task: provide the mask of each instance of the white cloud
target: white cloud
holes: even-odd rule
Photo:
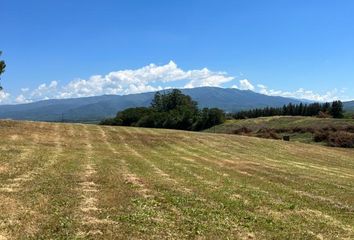
[[[49,84],[44,83],[40,85],[33,91],[29,91],[26,89],[22,89],[22,94],[15,98],[17,102],[23,102],[51,98],[62,98],[83,97],[107,94],[127,94],[161,90],[172,87],[160,86],[170,82],[174,82],[175,87],[183,88],[190,88],[204,86],[220,86],[224,83],[232,81],[234,77],[229,76],[224,72],[213,72],[206,68],[201,69],[184,71],[180,68],[172,61],[167,64],[159,66],[152,64],[133,70],[122,70],[109,73],[105,75],[94,75],[87,79],[76,79],[59,88],[57,81],[53,81]]]
[[[34,90],[30,93],[31,100],[38,100],[48,98],[56,97],[57,91],[58,82],[57,81],[53,81],[48,85],[45,83],[41,84]]]
[[[10,97],[10,94],[2,90],[0,90],[0,103],[7,103]]]
[[[258,93],[259,92],[263,94],[273,96],[279,96],[292,98],[303,99],[311,100],[320,102],[331,101],[339,99],[339,95],[336,95],[340,92],[336,89],[331,90],[324,93],[323,94],[317,93],[311,90],[305,90],[304,88],[300,88],[297,90],[292,92],[290,91],[285,91],[279,90],[269,89],[265,86],[261,84],[257,84],[258,89]]]
[[[191,88],[205,86],[220,86],[224,83],[231,82],[234,78],[235,77],[228,76],[227,77],[225,72],[213,72],[209,70],[206,68],[199,70],[193,70],[185,72],[184,80],[185,79],[190,79],[190,82],[185,85],[185,88]]]
[[[251,83],[249,80],[245,79],[241,80],[239,80],[239,86],[235,84],[231,86],[231,88],[243,90],[252,90],[252,92],[255,88]]]
[[[21,92],[27,92],[31,89],[28,88],[21,88]]]
[[[190,70],[184,70],[180,68],[172,61],[164,65],[158,65],[152,64],[136,69],[131,69],[115,71],[109,73],[105,75],[94,75],[86,79],[75,79],[64,85],[61,85],[56,81],[41,84],[33,90],[26,88],[22,88],[20,94],[12,100],[10,94],[3,91],[0,94],[0,103],[26,103],[39,100],[55,98],[69,98],[93,96],[107,94],[115,94],[120,95],[145,92],[154,91],[175,87],[180,88],[191,88],[205,86],[215,86],[222,87],[226,85],[242,90],[251,90],[268,95],[307,99],[317,101],[330,101],[334,99],[338,99],[338,95],[343,96],[343,89],[339,91],[334,90],[321,94],[301,88],[294,92],[270,89],[262,84],[253,85],[250,80],[246,79],[239,80],[238,84],[234,83],[235,78],[224,72],[212,71],[206,68]]]
[[[15,100],[15,102],[21,104],[25,103],[29,103],[32,101],[28,99],[22,94],[21,94],[17,96]]]
[[[153,64],[134,70],[123,70],[109,73],[104,76],[98,75],[90,77],[88,80],[80,79],[75,80],[64,86],[60,92],[59,97],[78,97],[108,94],[124,94],[139,93],[149,91],[154,91],[163,89],[163,87],[154,87],[153,85],[157,83],[161,83],[185,81],[190,81],[183,87],[191,88],[201,86],[219,86],[223,83],[230,81],[234,78],[226,76],[226,73],[220,72],[212,72],[206,68],[199,70],[193,70],[185,71],[177,67],[177,66],[172,60],[168,64],[160,66]]]
[[[255,88],[250,82],[249,80],[245,79],[239,81],[240,83],[240,89],[243,90],[252,90],[252,92]]]

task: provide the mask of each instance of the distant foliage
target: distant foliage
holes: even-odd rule
[[[349,130],[351,129],[344,131],[345,130],[326,131],[322,129],[323,130],[316,131],[313,137],[314,141],[317,142],[325,142],[330,146],[334,147],[353,148],[354,146],[354,134]]]
[[[1,80],[1,76],[5,71],[6,65],[4,61],[2,60],[0,60],[0,78]],[[2,87],[0,83],[0,90],[2,90]],[[2,53],[0,50],[0,55],[1,57]]]
[[[278,116],[284,115],[285,116],[317,116],[322,117],[331,116],[335,118],[343,118],[343,105],[341,101],[335,101],[331,103],[325,102],[327,103],[320,103],[304,104],[302,103],[298,104],[294,104],[290,103],[281,107],[276,108],[272,107],[268,107],[260,109],[254,109],[245,111],[241,111],[230,115],[235,119],[255,118],[259,117]]]
[[[343,118],[344,114],[343,116],[343,103],[340,101],[334,101],[332,104],[332,105],[329,112],[330,112],[331,115],[335,118]]]
[[[215,108],[210,108],[198,109],[197,103],[191,99],[191,97],[183,94],[180,90],[175,89],[170,92],[163,94],[159,92],[156,93],[152,101],[151,106],[147,108],[145,107],[129,108],[117,113],[116,117],[112,119],[107,119],[101,122],[101,124],[108,125],[133,126],[141,127],[162,128],[189,130],[197,131],[212,127],[212,126],[223,123],[225,120],[225,114],[222,110]]]

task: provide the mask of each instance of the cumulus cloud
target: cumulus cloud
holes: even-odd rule
[[[240,81],[240,89],[243,90],[252,90],[252,92],[255,88],[250,82],[249,80],[245,79],[241,80]]]
[[[248,79],[242,79],[244,80],[239,80],[239,85],[234,84],[234,85],[231,86],[231,88],[243,90],[250,90],[254,91],[255,89],[255,88],[252,84]]]
[[[49,98],[55,97],[57,93],[57,89],[58,83],[57,81],[52,81],[49,85],[45,84],[45,83],[40,85],[34,90],[30,93],[30,95],[31,99],[35,100]]]
[[[7,103],[10,97],[10,94],[2,90],[0,92],[0,103]]]
[[[225,83],[232,81],[235,77],[228,76],[227,77],[225,72],[213,72],[209,70],[206,68],[199,70],[194,70],[185,72],[185,76],[184,79],[191,79],[190,82],[185,85],[185,88],[189,88],[205,86],[220,86]]]
[[[176,88],[191,88],[205,86],[211,86],[224,87],[225,85],[242,90],[251,90],[267,95],[288,97],[312,100],[317,101],[330,101],[338,98],[338,94],[342,96],[342,90],[332,90],[322,94],[300,88],[294,92],[270,89],[266,86],[262,84],[253,85],[250,80],[246,79],[239,80],[237,83],[234,77],[229,75],[225,72],[213,71],[206,68],[190,70],[184,70],[177,66],[175,62],[171,61],[164,65],[158,65],[152,64],[136,69],[131,69],[115,71],[109,73],[105,75],[95,75],[85,79],[75,79],[64,85],[60,85],[58,81],[53,81],[49,83],[44,83],[32,90],[28,88],[22,88],[20,94],[12,99],[10,98],[10,94],[4,91],[0,92],[0,103],[26,103],[39,100],[55,98],[68,98],[83,97],[110,94],[122,95],[127,94],[147,92],[168,89],[172,86]]]
[[[258,89],[258,93],[259,92],[266,95],[287,97],[291,98],[304,99],[322,102],[329,101],[338,100],[339,98],[338,93],[340,92],[336,89],[334,89],[330,91],[328,91],[322,94],[314,92],[315,91],[310,90],[306,90],[303,88],[299,88],[298,90],[294,91],[285,91],[279,90],[269,89],[265,86],[261,84],[257,84]],[[343,93],[342,89],[341,92]]]
[[[29,103],[32,102],[32,101],[28,99],[22,94],[18,95],[15,99],[15,102],[21,104],[25,103]]]
[[[220,86],[225,83],[232,81],[234,77],[229,76],[224,72],[215,72],[206,68],[186,71],[178,67],[176,63],[171,61],[167,64],[159,66],[154,64],[150,64],[141,68],[130,70],[123,70],[111,72],[105,75],[94,75],[87,79],[76,79],[63,86],[59,87],[57,81],[53,81],[49,84],[42,84],[32,91],[26,89],[22,89],[22,93],[16,98],[16,102],[23,102],[51,98],[64,98],[83,97],[107,94],[128,94],[162,90],[170,87],[164,86],[160,86],[168,83],[173,82],[176,87],[183,88],[190,88],[204,86]]]

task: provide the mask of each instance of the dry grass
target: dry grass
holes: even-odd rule
[[[231,135],[186,132],[169,130],[98,126],[94,125],[0,121],[0,239],[179,239],[183,238],[216,239],[350,239],[354,238],[354,149],[339,149],[320,146]]]

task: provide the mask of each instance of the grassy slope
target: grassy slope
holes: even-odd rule
[[[306,128],[308,127],[318,129],[325,127],[332,126],[339,127],[354,126],[354,119],[339,119],[323,118],[295,116],[277,116],[273,117],[263,117],[250,119],[240,120],[228,120],[223,124],[219,125],[214,128],[207,129],[206,132],[227,133],[232,133],[233,131],[242,127],[246,127],[256,132],[262,128],[275,128],[273,129],[290,128],[299,127]],[[299,133],[290,134],[292,140],[294,140],[308,143],[312,141],[312,134],[308,133],[303,134]]]
[[[76,238],[103,239],[150,238],[205,238],[310,239],[323,238],[327,239],[354,238],[354,151],[349,149],[337,149],[299,143],[276,141],[231,135],[186,132],[180,131],[98,126],[78,124],[59,124],[0,121],[0,239],[32,238],[37,239],[71,239]]]

